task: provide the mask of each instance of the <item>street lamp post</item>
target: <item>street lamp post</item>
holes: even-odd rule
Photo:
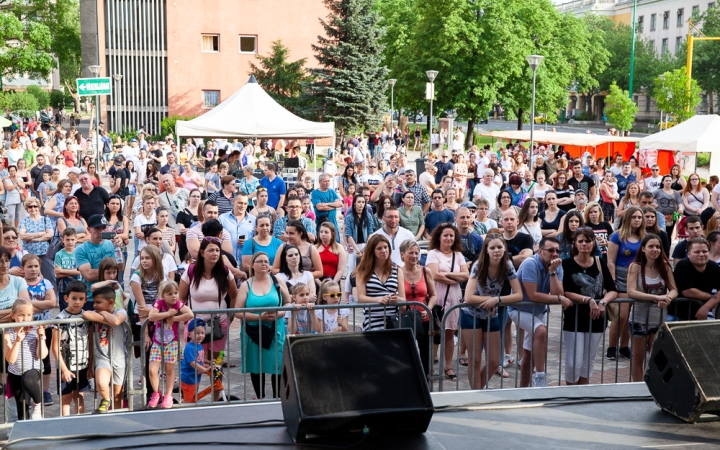
[[[437,75],[438,75],[438,71],[434,70],[427,70],[426,74],[430,82],[430,87],[428,95],[430,102],[430,121],[429,128],[428,133],[429,131],[430,143],[432,140],[433,113],[434,86],[434,81]]]
[[[389,79],[388,82],[391,88],[391,117],[390,129],[389,131],[391,135],[392,133],[392,128],[394,117],[394,85],[396,84],[397,80],[398,79]]]
[[[99,142],[100,135],[99,135],[100,111],[100,99],[99,95],[95,95],[96,115],[96,124],[95,131],[96,129],[95,144],[95,151],[96,167],[100,167],[99,160],[100,149]],[[87,68],[96,78],[100,76],[101,66],[97,65],[92,65]]]
[[[530,122],[531,122],[529,158],[530,162],[532,162],[534,145],[534,127],[535,107],[536,85],[536,72],[541,63],[545,56],[535,55],[531,55],[526,57],[527,62],[528,62],[533,74],[532,79],[532,94],[531,113]]]
[[[114,123],[118,134],[122,134],[122,120],[121,103],[121,99],[120,86],[123,75],[121,74],[116,74],[112,76],[116,83],[116,89],[115,96],[116,94],[115,107],[115,121]]]

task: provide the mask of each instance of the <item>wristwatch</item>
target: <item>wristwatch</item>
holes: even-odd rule
[[[552,272],[548,274],[550,275],[548,276],[557,276],[557,272]]]
[[[606,302],[604,300],[600,300],[602,301],[598,302],[598,304],[604,307],[606,306]]]

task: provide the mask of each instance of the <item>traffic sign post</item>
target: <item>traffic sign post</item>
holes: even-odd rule
[[[76,79],[78,96],[108,95],[112,95],[112,83],[110,77],[99,77],[97,78],[80,78]]]

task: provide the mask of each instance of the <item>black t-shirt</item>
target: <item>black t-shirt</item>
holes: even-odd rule
[[[606,243],[609,242],[609,239],[613,232],[612,226],[607,222],[604,221],[597,224],[594,224],[590,222],[586,223],[586,226],[590,227],[593,231],[596,238],[596,243],[598,238],[604,239]],[[604,247],[599,247],[603,258],[607,260],[607,243]]]
[[[188,209],[183,209],[185,210],[180,211],[177,215],[176,223],[181,224],[186,228],[190,228],[191,225],[198,220],[198,216],[191,213]],[[180,235],[184,237],[186,235]]]
[[[563,287],[565,291],[578,294],[598,300],[604,298],[603,289],[607,292],[618,290],[603,258],[598,260],[602,269],[602,278],[596,264],[584,269],[572,257],[562,261],[563,271]],[[591,321],[590,314],[590,308],[589,304],[576,305],[574,304],[564,311],[563,331],[570,331],[602,333],[606,326],[606,316]]]
[[[519,255],[522,250],[527,249],[532,250],[534,246],[534,242],[533,238],[529,235],[521,233],[517,233],[515,237],[508,241],[506,238],[506,244],[508,248],[509,255],[512,257]]]
[[[33,181],[33,187],[34,191],[37,191],[39,184],[43,182],[42,174],[46,172],[49,174],[52,174],[52,167],[46,164],[41,168],[38,166],[33,167],[30,171],[30,174]]]
[[[595,183],[593,179],[587,175],[583,175],[582,180],[578,181],[575,176],[571,176],[568,180],[569,186],[573,187],[574,191],[583,190],[588,198],[590,198],[589,188],[595,187]]]
[[[163,151],[159,149],[155,149],[157,150],[153,150],[149,153],[152,154],[154,157],[162,159],[163,155]],[[158,161],[153,160],[153,163],[157,169],[159,171],[161,167],[161,163]],[[141,169],[147,170],[147,167]]]
[[[125,197],[127,194],[127,188],[129,177],[128,172],[123,168],[114,168],[116,169],[112,177],[114,185],[115,186],[119,184],[120,188],[116,192],[118,196]]]
[[[672,258],[675,260],[680,260],[686,258],[687,258],[687,240],[685,239],[679,242],[678,242],[674,249],[672,254]]]
[[[95,186],[89,194],[85,194],[82,189],[78,189],[75,193],[79,203],[80,209],[80,215],[87,221],[92,215],[99,214],[104,214],[106,204],[109,200],[109,194],[104,188]]]
[[[674,270],[674,276],[680,297],[683,297],[683,290],[694,288],[703,292],[710,293],[714,288],[720,290],[720,267],[715,261],[708,261],[704,272],[699,272],[687,257],[677,263]],[[668,313],[677,317],[681,320],[695,320],[695,315],[702,305],[695,301],[672,301],[668,307]],[[704,304],[705,300],[700,303]]]

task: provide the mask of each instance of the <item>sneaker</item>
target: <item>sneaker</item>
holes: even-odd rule
[[[47,391],[44,391],[43,394],[43,404],[46,406],[52,405],[54,402],[51,393]]]
[[[173,405],[173,396],[171,395],[165,395],[163,398],[161,405],[161,408],[167,409],[172,407]]]
[[[536,387],[546,387],[547,385],[546,374],[544,373],[540,374],[536,372],[533,376],[533,385]]]
[[[627,347],[621,347],[618,352],[618,353],[626,359],[630,360],[632,357],[632,355],[631,350]]]
[[[153,392],[148,402],[148,408],[155,408],[158,404],[160,400],[160,393],[158,392]]]
[[[109,412],[110,406],[110,400],[108,399],[102,399],[99,406],[97,410],[97,412],[103,414]]]
[[[43,418],[42,415],[42,405],[38,404],[34,404],[32,407],[31,418],[31,420],[39,420]]]
[[[606,355],[606,359],[611,360],[615,360],[616,358],[616,348],[614,347],[608,347]]]
[[[512,355],[506,354],[505,353],[503,360],[503,365],[502,363],[503,368],[505,368],[513,364],[514,361]]]

